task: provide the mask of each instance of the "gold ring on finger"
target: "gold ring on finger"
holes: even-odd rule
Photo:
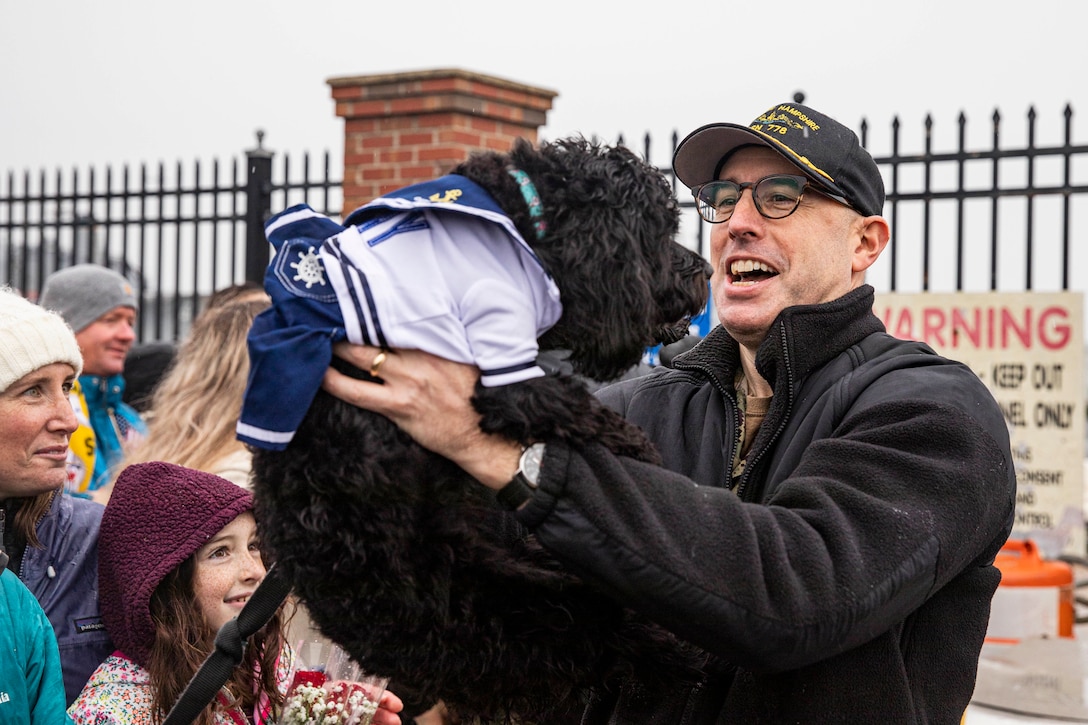
[[[378,377],[380,368],[387,359],[387,355],[386,351],[382,350],[377,355],[370,366],[369,373],[372,377]]]

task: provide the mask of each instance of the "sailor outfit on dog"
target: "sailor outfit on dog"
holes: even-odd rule
[[[500,386],[545,375],[536,362],[537,338],[557,322],[562,311],[558,288],[510,220],[483,189],[465,177],[449,175],[390,193],[355,210],[342,226],[302,203],[267,220],[264,231],[277,252],[264,277],[273,305],[256,318],[249,334],[250,373],[237,432],[239,440],[265,449],[282,450],[288,444],[306,412],[331,361],[333,344],[342,340],[385,348],[419,349],[448,359],[478,366],[483,386]]]

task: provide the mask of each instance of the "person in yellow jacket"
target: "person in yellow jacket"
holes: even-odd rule
[[[91,425],[86,403],[77,379],[68,397],[80,426],[70,435],[67,471],[66,490],[70,492],[86,492],[90,490],[96,462],[96,450],[94,430]]]
[[[134,328],[137,312],[137,301],[131,283],[118,272],[98,264],[79,264],[56,271],[45,280],[39,304],[44,308],[58,312],[76,333],[76,339],[83,357],[83,371],[71,393],[72,404],[80,424],[70,441],[66,492],[74,495],[95,498],[104,503],[106,498],[95,494],[108,484],[127,450],[142,440],[146,433],[146,425],[137,411],[123,401],[124,383],[123,372],[125,359],[135,340]]]

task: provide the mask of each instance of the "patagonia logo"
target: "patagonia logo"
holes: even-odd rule
[[[74,620],[75,629],[79,633],[87,633],[105,630],[105,627],[101,617],[87,617]]]

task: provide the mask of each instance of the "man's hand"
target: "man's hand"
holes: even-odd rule
[[[509,482],[517,468],[520,446],[515,442],[483,433],[478,425],[480,417],[470,403],[480,371],[474,366],[450,361],[418,350],[386,351],[375,370],[375,362],[382,352],[381,348],[340,343],[334,347],[334,354],[365,371],[373,370],[384,381],[383,385],[352,378],[332,368],[325,373],[323,388],[332,395],[351,404],[386,416],[422,446],[455,462],[485,485],[497,490]]]

